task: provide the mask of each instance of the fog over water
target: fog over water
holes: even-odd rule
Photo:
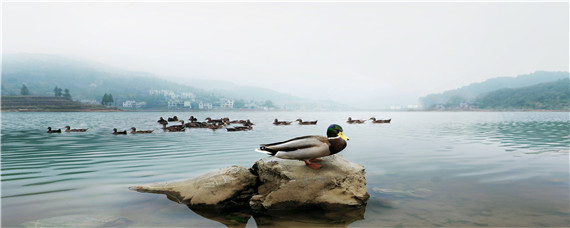
[[[104,2],[2,2],[2,53],[40,53],[66,56],[93,61],[130,70],[149,72],[180,83],[189,83],[195,78],[229,81],[242,85],[259,86],[302,97],[332,100],[352,105],[386,107],[392,105],[416,104],[418,97],[501,76],[515,76],[540,70],[549,71],[568,71],[569,27],[567,2],[464,2],[460,3],[442,2],[313,2],[309,3],[293,2]]]

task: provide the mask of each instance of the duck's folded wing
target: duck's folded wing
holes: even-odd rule
[[[320,147],[328,144],[328,138],[321,136],[302,136],[304,137],[299,137],[291,139],[286,141],[268,144],[259,145],[262,147],[264,147],[272,151],[292,151],[309,148],[314,147]]]

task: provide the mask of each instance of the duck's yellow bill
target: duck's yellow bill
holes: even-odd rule
[[[339,132],[338,135],[340,137],[343,139],[348,141],[350,139],[348,137],[343,134],[343,132]]]

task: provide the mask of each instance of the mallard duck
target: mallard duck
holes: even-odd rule
[[[317,123],[317,121],[302,121],[302,119],[297,119],[296,121],[300,122],[299,123],[299,125],[316,125]]]
[[[336,124],[332,124],[327,129],[327,137],[321,136],[306,136],[294,138],[286,141],[268,144],[261,144],[259,148],[256,151],[274,156],[279,158],[286,159],[300,160],[304,161],[306,165],[313,169],[318,169],[322,167],[322,165],[310,162],[319,161],[318,158],[335,154],[343,150],[347,145],[348,138],[344,135],[342,127]]]
[[[114,128],[113,130],[113,134],[116,135],[120,135],[118,134],[125,135],[127,134],[127,131],[126,130],[122,131],[117,131],[117,128]]]
[[[241,123],[245,126],[251,126],[256,124],[252,123],[248,118],[244,123]]]
[[[163,124],[168,124],[168,121],[166,120],[162,117],[160,117],[160,118],[157,122],[160,124],[165,125]]]
[[[65,128],[66,128],[65,132],[84,132],[88,130],[89,129],[71,129],[70,126],[66,126]]]
[[[250,126],[235,126],[237,127],[227,128],[225,129],[228,131],[243,131],[250,130],[253,128]]]
[[[209,118],[211,117],[208,117],[205,119],[207,123],[224,123],[225,118],[215,119]],[[229,121],[229,118],[228,119]]]
[[[174,122],[179,121],[177,116],[173,116],[171,119],[169,116],[168,121],[169,122]]]
[[[352,124],[361,124],[365,122],[367,120],[354,120],[350,117],[348,117],[347,123]]]
[[[52,128],[50,127],[46,128],[48,129],[47,133],[61,133],[62,132],[61,129],[56,130],[52,130]]]
[[[175,132],[185,131],[185,125],[183,120],[181,120],[177,121],[181,123],[181,125],[174,125],[166,127],[166,125],[163,125],[163,129],[166,131]]]
[[[131,130],[131,134],[146,134],[151,133],[154,131],[152,130],[147,130],[137,131],[135,127],[132,127]]]
[[[370,120],[372,120],[372,123],[390,123],[391,121],[391,119],[383,120],[378,120],[374,117],[371,117]]]
[[[293,122],[289,121],[278,121],[278,119],[275,119],[273,123],[275,125],[289,125]]]

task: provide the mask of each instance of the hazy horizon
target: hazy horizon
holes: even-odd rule
[[[301,97],[333,100],[358,107],[367,106],[383,108],[393,105],[416,104],[419,97],[502,76],[515,76],[540,71],[568,71],[568,30],[568,2],[496,3],[485,2],[451,3],[396,2],[349,3],[225,2],[210,3],[204,2],[126,2],[118,3],[30,2],[24,3],[2,2],[2,53],[41,53],[80,58],[128,70],[147,72],[182,83],[194,78],[227,81],[241,85],[258,86]]]

